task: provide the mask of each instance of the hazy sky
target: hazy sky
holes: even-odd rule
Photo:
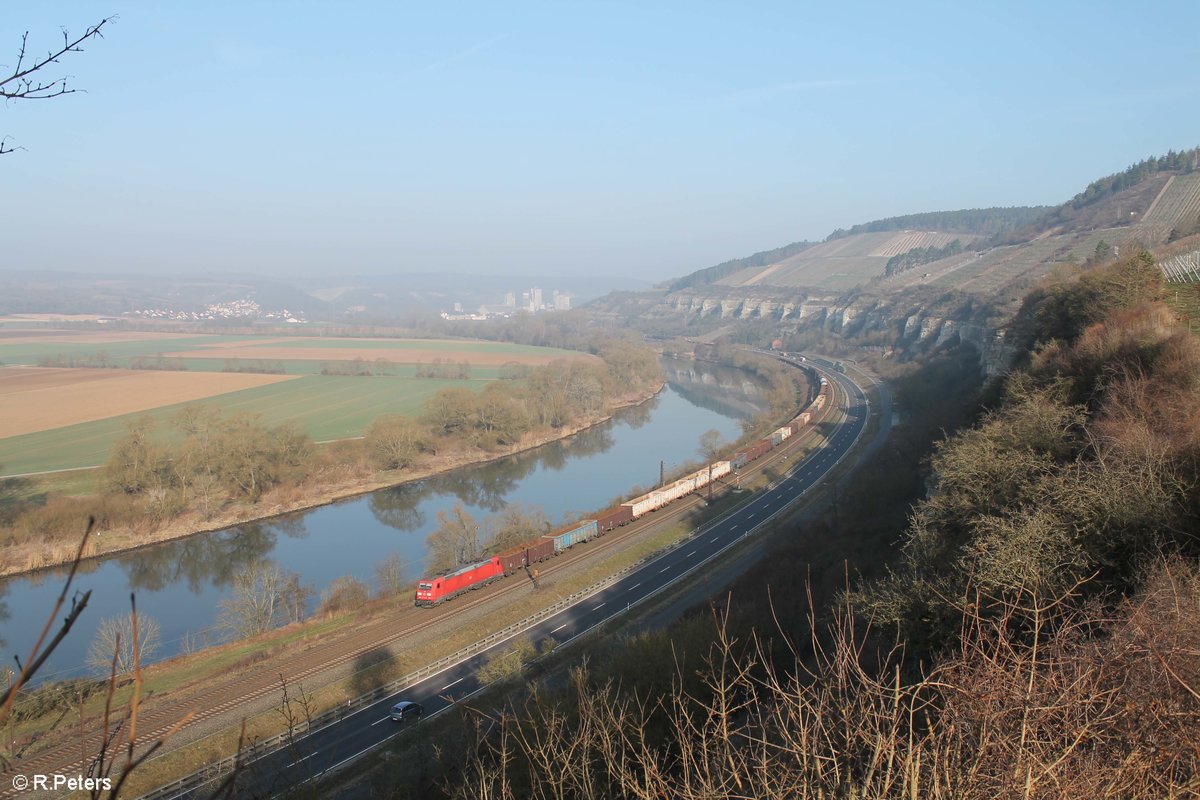
[[[0,135],[23,150],[0,158],[2,269],[209,271],[282,274],[431,271],[538,274],[609,273],[657,280],[879,217],[940,209],[1062,202],[1093,180],[1148,156],[1200,145],[1200,2],[728,2],[321,2],[51,0],[7,5],[0,21],[0,62],[11,70],[23,30],[38,53],[111,13],[120,17],[103,38],[59,66],[87,93],[0,108]]]

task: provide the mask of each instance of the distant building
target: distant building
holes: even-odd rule
[[[570,310],[571,295],[567,293],[555,290],[552,295],[554,309],[558,311],[565,311]]]
[[[461,302],[456,302],[453,304],[453,308],[456,313],[460,313],[464,310]]]
[[[543,301],[542,290],[537,287],[531,288],[531,310],[536,311],[543,309]]]
[[[516,309],[516,301],[515,296],[513,292],[507,292],[504,297],[504,305],[511,309]]]

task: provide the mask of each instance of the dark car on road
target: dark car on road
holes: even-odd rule
[[[392,707],[390,714],[391,720],[404,723],[417,721],[423,716],[423,708],[420,704],[409,701],[400,701]]]

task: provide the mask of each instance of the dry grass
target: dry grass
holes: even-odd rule
[[[922,676],[904,677],[897,652],[883,653],[879,663],[847,608],[838,614],[826,642],[812,641],[814,656],[783,665],[771,662],[758,641],[734,642],[719,618],[715,643],[698,678],[681,673],[668,696],[639,698],[577,670],[570,690],[556,694],[534,689],[502,713],[480,716],[475,743],[466,748],[465,778],[447,791],[454,798],[578,797],[631,798],[954,798],[958,800],[1005,798],[1195,798],[1200,784],[1200,569],[1177,564],[1159,566],[1145,592],[1112,615],[1077,605],[1068,597],[1045,599],[1026,595],[1021,604],[983,611],[982,604],[964,615],[963,645]]]

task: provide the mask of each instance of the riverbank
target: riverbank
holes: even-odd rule
[[[617,398],[605,412],[561,428],[530,432],[514,445],[486,451],[477,449],[423,458],[419,463],[403,470],[381,473],[361,463],[340,462],[318,472],[302,484],[269,491],[254,505],[237,504],[208,517],[191,511],[155,528],[125,527],[98,531],[89,538],[83,554],[85,561],[135,550],[161,543],[318,507],[372,492],[447,473],[460,468],[491,462],[561,440],[608,421],[620,410],[644,404],[661,392],[666,383],[662,381],[650,389]],[[74,560],[78,547],[78,538],[71,541],[53,544],[21,543],[0,547],[0,577],[20,576],[66,565]],[[83,533],[84,520],[80,520],[79,536]]]

